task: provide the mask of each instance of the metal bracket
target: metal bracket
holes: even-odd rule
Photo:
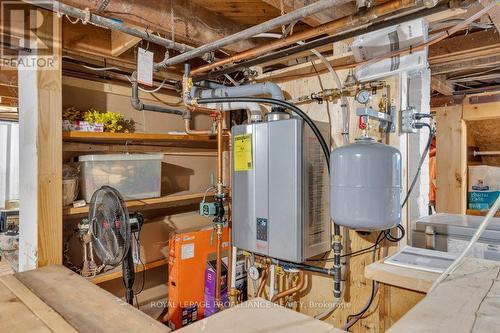
[[[379,128],[381,132],[394,132],[395,128],[394,121],[393,122],[394,116],[395,108],[391,106],[390,113],[387,113],[376,111],[372,108],[357,108],[356,111],[357,116],[361,116],[370,118],[378,120],[380,124]]]
[[[400,123],[401,121],[400,127],[401,133],[417,133],[418,131],[415,127],[414,125],[416,121],[415,120],[414,116],[416,112],[416,108],[412,107],[407,108],[409,109],[403,110],[401,112]]]

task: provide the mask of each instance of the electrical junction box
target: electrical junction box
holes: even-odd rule
[[[300,117],[287,119],[233,126],[232,133],[233,154],[232,169],[232,180],[233,236],[234,246],[254,253],[292,262],[302,262],[311,257],[331,250],[331,225],[328,212],[328,187],[329,179],[326,161],[317,138]],[[317,127],[325,129],[325,137],[328,138],[329,124],[319,123]]]

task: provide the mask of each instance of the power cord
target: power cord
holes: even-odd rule
[[[145,286],[146,268],[141,258],[141,250],[140,235],[140,231],[136,233],[133,233],[133,236],[136,242],[137,246],[137,251],[139,263],[141,264],[142,268],[142,277],[141,286],[139,290],[135,292],[134,291],[134,296],[136,303],[137,308],[139,309],[139,304],[137,296],[143,291]]]
[[[415,123],[415,128],[420,129],[426,126],[429,130],[429,136],[426,147],[424,151],[421,156],[418,166],[417,171],[414,177],[406,195],[403,201],[401,208],[403,208],[407,202],[419,176],[424,161],[428,154],[432,140],[435,134],[435,130],[429,124],[425,123]],[[416,114],[414,119],[421,119],[422,117],[427,116],[426,114]],[[421,118],[417,118],[417,115],[421,117]]]
[[[374,249],[381,243],[386,239],[391,242],[396,243],[403,239],[406,233],[404,227],[400,224],[396,226],[400,232],[400,236],[395,237],[391,234],[391,230],[389,229],[381,231],[380,232],[375,243],[367,248],[362,249],[349,253],[341,255],[341,257],[352,257],[367,253]],[[334,258],[329,258],[325,259],[321,258],[322,259],[311,259],[306,261],[315,262],[332,262]]]

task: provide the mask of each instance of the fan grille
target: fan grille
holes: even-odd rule
[[[128,211],[122,197],[117,190],[108,186],[103,186],[95,192],[92,197],[89,209],[89,219],[91,227],[92,241],[96,254],[103,263],[107,265],[116,266],[120,264],[126,255],[130,245],[130,240],[131,234]]]

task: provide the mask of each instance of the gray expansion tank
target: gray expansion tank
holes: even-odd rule
[[[366,137],[357,139],[355,143],[335,149],[331,152],[330,163],[331,176],[330,181],[330,214],[336,224],[358,230],[381,230],[391,228],[399,224],[401,220],[401,195],[402,187],[401,154],[396,148],[376,142],[371,138]]]

